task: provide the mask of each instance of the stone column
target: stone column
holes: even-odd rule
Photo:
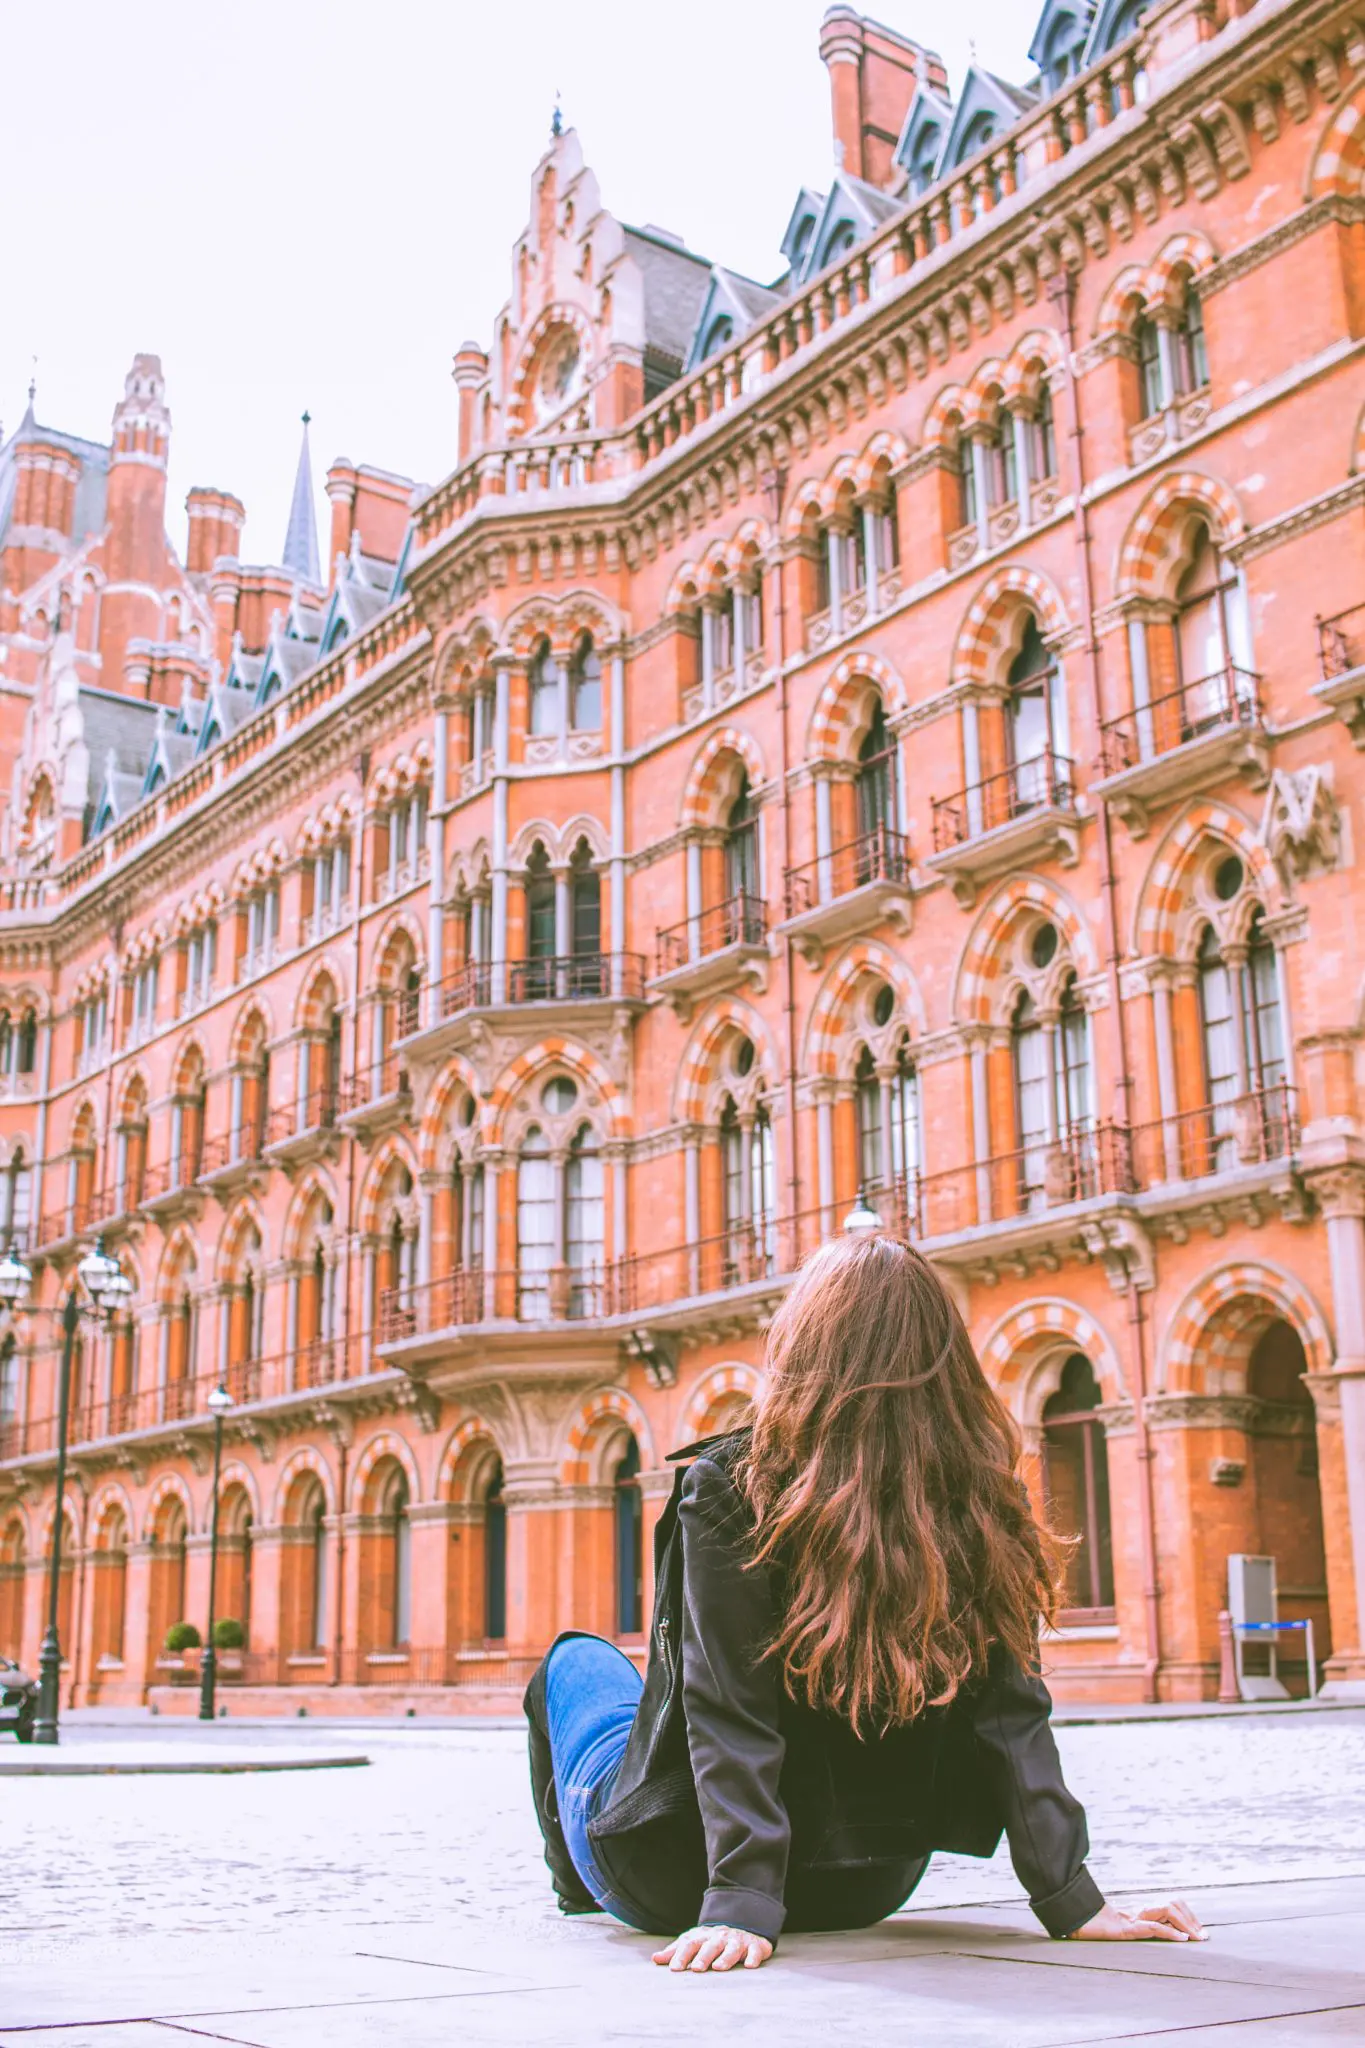
[[[979,713],[977,701],[970,697],[964,700],[962,707],[963,750],[965,783],[965,801],[968,835],[974,838],[981,833],[983,825],[979,723]]]
[[[976,1163],[977,1221],[983,1223],[990,1221],[992,1212],[990,1163],[991,1151],[987,1065],[987,1045],[984,1036],[976,1035],[970,1043],[973,1138],[973,1156]]]
[[[1176,1075],[1172,1009],[1171,977],[1162,965],[1151,972],[1151,988],[1154,1012],[1156,1053],[1160,1112],[1163,1128],[1163,1166],[1168,1181],[1181,1178],[1180,1135],[1178,1122],[1179,1104]]]
[[[817,1179],[823,1235],[831,1235],[835,1228],[835,1217],[833,1097],[831,1086],[827,1083],[821,1085],[816,1097],[817,1125]]]
[[[455,1505],[445,1500],[411,1505],[408,1512],[411,1531],[411,1612],[410,1639],[414,1652],[446,1653],[449,1678],[448,1657],[453,1646],[447,1642],[447,1617],[449,1610],[449,1582],[452,1563],[452,1537],[459,1512]]]
[[[1365,1174],[1347,1170],[1316,1177],[1312,1183],[1326,1218],[1337,1348],[1333,1371],[1339,1385],[1346,1500],[1349,1517],[1349,1544],[1355,1590],[1354,1643],[1337,1643],[1332,1661],[1339,1673],[1329,1688],[1334,1695],[1365,1698]]]
[[[1013,411],[1010,416],[1013,439],[1019,534],[1027,532],[1031,524],[1031,476],[1029,422],[1021,411]]]
[[[538,1651],[547,1646],[561,1627],[568,1626],[572,1603],[566,1588],[561,1587],[560,1572],[565,1562],[565,1547],[561,1542],[562,1495],[553,1458],[507,1459],[504,1469],[507,1539],[507,1640],[510,1651]]]
[[[832,859],[833,848],[832,781],[828,772],[817,772],[814,778],[818,900],[822,905],[831,901],[834,893],[834,883]]]
[[[879,599],[879,573],[877,557],[878,539],[878,508],[871,499],[864,501],[860,508],[866,569],[866,601],[868,618],[873,618],[877,615]]]

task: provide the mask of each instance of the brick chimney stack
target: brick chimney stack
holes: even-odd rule
[[[830,75],[836,162],[848,173],[885,190],[897,182],[894,149],[916,91],[922,84],[947,96],[947,75],[940,56],[842,4],[830,7],[821,26],[820,53]]]
[[[206,487],[193,487],[187,495],[186,506],[189,521],[186,566],[189,574],[207,574],[219,558],[238,559],[245,516],[244,506],[233,494]]]

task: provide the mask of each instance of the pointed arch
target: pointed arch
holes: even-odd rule
[[[1041,914],[1057,926],[1065,950],[1082,979],[1097,972],[1099,965],[1088,924],[1075,902],[1054,882],[1035,874],[1014,877],[1000,885],[983,905],[966,939],[954,980],[950,1014],[959,1025],[992,1021],[1009,964],[1007,942],[1012,930],[1023,917]]]
[[[1036,616],[1044,641],[1058,641],[1071,631],[1071,623],[1059,593],[1048,578],[1021,565],[1010,565],[993,572],[971,602],[960,630],[950,673],[956,683],[983,683],[995,679],[1017,650],[1028,614]]]
[[[733,764],[737,759],[747,777],[751,791],[757,791],[766,780],[761,754],[754,738],[743,727],[727,726],[713,731],[695,757],[684,784],[680,812],[680,823],[684,829],[716,823],[718,809],[724,800],[726,784],[733,774]]]
[[[1207,840],[1216,840],[1241,857],[1268,907],[1278,900],[1278,878],[1272,861],[1253,824],[1230,805],[1197,799],[1172,822],[1154,852],[1138,893],[1134,909],[1133,944],[1141,957],[1156,954],[1178,959],[1190,899],[1192,874]]]
[[[320,1028],[330,1014],[345,1008],[345,978],[339,962],[329,954],[312,965],[300,989],[294,1012],[294,1029],[299,1030],[315,1030]]]
[[[1061,368],[1064,354],[1060,338],[1054,330],[1033,329],[1020,338],[1011,350],[1004,366],[1001,382],[1002,402],[1011,407],[1036,398],[1039,385]]]
[[[639,1446],[641,1469],[653,1469],[658,1463],[653,1434],[648,1418],[635,1400],[622,1387],[610,1386],[597,1389],[583,1398],[571,1412],[560,1438],[558,1476],[560,1484],[573,1486],[592,1483],[599,1475],[594,1469],[604,1445],[624,1427],[633,1433]]]
[[[324,1205],[330,1210],[333,1220],[340,1213],[338,1192],[329,1175],[317,1165],[310,1167],[296,1186],[286,1212],[280,1255],[287,1260],[296,1260],[306,1255],[308,1248],[304,1235],[319,1205]]]
[[[317,1448],[307,1444],[295,1450],[285,1461],[276,1480],[271,1509],[271,1523],[277,1526],[285,1523],[291,1491],[304,1473],[316,1478],[322,1490],[326,1511],[329,1516],[337,1513],[337,1494],[335,1477],[327,1460]]]
[[[460,1422],[447,1439],[439,1461],[435,1498],[441,1501],[469,1501],[475,1497],[474,1486],[489,1462],[503,1459],[503,1450],[491,1425],[479,1415],[468,1415]]]
[[[1131,263],[1124,266],[1109,283],[1099,301],[1093,328],[1096,341],[1111,342],[1130,334],[1147,302],[1148,278],[1146,270],[1141,264]]]
[[[893,475],[910,460],[909,444],[900,433],[883,429],[872,437],[858,456],[854,472],[855,486],[860,497],[872,492],[877,484],[878,472],[884,468]]]
[[[1230,486],[1204,473],[1185,470],[1168,473],[1157,482],[1137,512],[1122,543],[1115,572],[1115,588],[1118,596],[1164,596],[1171,568],[1178,559],[1191,518],[1205,519],[1216,544],[1225,550],[1246,532],[1245,518]]]
[[[130,1542],[136,1524],[132,1500],[125,1486],[117,1479],[107,1478],[100,1485],[91,1498],[87,1512],[87,1525],[95,1534],[95,1541],[112,1510],[122,1513]]]
[[[399,1167],[406,1173],[415,1190],[419,1168],[416,1155],[406,1135],[393,1131],[381,1141],[368,1164],[360,1192],[357,1227],[363,1234],[375,1234],[384,1227],[382,1209],[386,1193],[386,1184],[394,1168]]]
[[[378,1467],[391,1460],[401,1467],[408,1481],[410,1502],[416,1506],[423,1498],[417,1464],[410,1446],[402,1436],[390,1430],[381,1430],[365,1444],[358,1457],[351,1485],[350,1512],[366,1512],[371,1479]]]
[[[1334,1365],[1335,1347],[1328,1318],[1303,1282],[1282,1267],[1262,1260],[1232,1263],[1198,1280],[1174,1312],[1157,1359],[1156,1390],[1173,1393],[1245,1393],[1250,1354],[1266,1323],[1280,1318],[1289,1323],[1301,1338],[1311,1372],[1328,1374]]]
[[[938,392],[925,415],[921,431],[921,446],[925,449],[933,448],[946,449],[955,443],[961,431],[969,401],[966,389],[960,383],[950,383]]]
[[[274,1024],[267,998],[262,995],[253,997],[240,1011],[234,1023],[228,1049],[229,1066],[238,1066],[248,1060],[258,1058],[274,1037]]]
[[[717,1055],[725,1040],[733,1033],[749,1038],[755,1049],[755,1070],[774,1082],[781,1069],[768,1026],[759,1013],[737,998],[723,998],[710,1005],[694,1026],[678,1065],[673,1100],[673,1117],[678,1122],[697,1122],[705,1117],[708,1096],[715,1084]]]
[[[243,1194],[230,1212],[219,1235],[215,1259],[215,1279],[219,1285],[243,1278],[242,1267],[245,1258],[252,1250],[250,1239],[255,1236],[259,1273],[263,1270],[268,1258],[266,1217],[259,1200]]]
[[[1180,276],[1182,272],[1195,278],[1212,267],[1217,259],[1212,243],[1204,233],[1186,230],[1173,236],[1166,242],[1148,267],[1146,299],[1149,306],[1161,304],[1176,307],[1180,296]]]
[[[1305,186],[1306,198],[1311,199],[1330,196],[1358,197],[1365,182],[1365,68],[1355,72],[1325,123],[1322,134],[1310,159]]]
[[[811,720],[806,758],[845,762],[853,758],[860,733],[865,728],[868,699],[872,691],[878,692],[888,717],[903,714],[907,707],[905,687],[900,675],[887,660],[863,650],[855,650],[840,661],[820,691]]]
[[[821,487],[818,479],[807,477],[796,487],[784,518],[784,534],[787,539],[799,539],[810,520],[818,520],[821,513]]]
[[[448,1136],[453,1106],[467,1095],[474,1100],[476,1122],[480,1097],[480,1081],[475,1069],[464,1056],[454,1055],[447,1061],[428,1092],[417,1136],[417,1153],[420,1172],[440,1171],[449,1163],[448,1156],[443,1156],[444,1142]]]
[[[259,1527],[262,1515],[262,1507],[259,1481],[252,1469],[240,1459],[229,1459],[222,1467],[219,1497],[226,1496],[230,1488],[239,1487],[246,1496],[250,1507],[252,1522]],[[211,1510],[211,1500],[206,1514],[206,1521]]]
[[[168,1502],[175,1501],[183,1512],[187,1536],[197,1533],[192,1500],[189,1489],[184,1479],[178,1472],[167,1471],[158,1478],[145,1502],[139,1540],[147,1543],[158,1535],[158,1525]]]
[[[1060,1362],[1071,1352],[1079,1351],[1089,1359],[1106,1402],[1115,1403],[1129,1398],[1127,1383],[1114,1342],[1099,1322],[1075,1303],[1056,1297],[1039,1297],[1016,1305],[999,1318],[980,1345],[979,1355],[983,1371],[1022,1425],[1037,1424],[1045,1399],[1055,1388]]]
[[[812,1004],[806,1034],[804,1065],[806,1073],[832,1079],[838,1072],[840,1060],[848,1050],[855,1005],[871,983],[885,980],[895,992],[897,1016],[915,1040],[925,1036],[928,1027],[923,997],[910,965],[899,950],[872,939],[852,943],[828,968]]]
[[[715,1432],[717,1423],[727,1411],[739,1409],[742,1403],[753,1403],[762,1384],[762,1373],[749,1362],[737,1361],[712,1367],[696,1383],[689,1394],[680,1425],[680,1441],[685,1445]]]
[[[554,1066],[566,1067],[596,1095],[607,1115],[611,1136],[628,1136],[629,1122],[625,1098],[601,1058],[574,1040],[548,1034],[525,1049],[505,1068],[489,1094],[486,1125],[486,1141],[495,1147],[503,1142],[505,1121],[508,1113],[538,1074]]]

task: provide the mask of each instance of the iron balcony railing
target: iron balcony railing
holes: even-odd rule
[[[1160,695],[1147,705],[1104,723],[1101,729],[1101,766],[1104,776],[1115,775],[1217,732],[1257,726],[1263,722],[1259,677],[1231,663],[1205,677]]]
[[[436,1026],[467,1012],[483,1008],[605,1000],[643,1000],[646,962],[634,952],[592,952],[512,961],[495,966],[492,962],[470,962],[434,985],[425,1017]],[[400,1039],[414,1035],[424,1026],[424,991],[405,991],[400,999],[398,1029]]]
[[[283,1144],[294,1138],[329,1129],[335,1125],[338,1102],[338,1085],[328,1082],[311,1088],[302,1095],[271,1110],[267,1118],[265,1140],[267,1147]]]
[[[785,917],[795,918],[874,883],[909,884],[911,873],[910,843],[907,836],[882,825],[860,834],[857,838],[786,872],[784,895]]]
[[[946,853],[979,835],[1043,808],[1070,809],[1075,801],[1074,765],[1067,759],[1049,750],[1014,764],[945,798],[932,800],[934,852]]]
[[[766,942],[768,925],[767,905],[762,898],[746,890],[656,933],[656,974],[663,975],[736,946],[762,947]]]
[[[1329,617],[1316,619],[1320,676],[1325,683],[1365,665],[1365,603],[1360,603]]]

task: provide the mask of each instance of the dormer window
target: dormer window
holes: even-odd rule
[[[701,360],[708,360],[730,345],[734,336],[734,321],[727,315],[722,315],[713,320],[706,333],[701,353]]]

